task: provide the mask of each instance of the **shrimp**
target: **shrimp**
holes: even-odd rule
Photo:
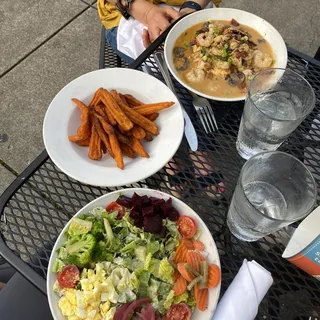
[[[227,61],[223,61],[219,60],[215,62],[215,66],[216,68],[226,70],[230,68],[228,67],[230,67],[228,62]]]
[[[201,51],[201,47],[200,47],[196,45],[194,45],[193,47],[192,45],[192,50],[194,53],[197,52]]]
[[[253,78],[253,73],[251,69],[246,69],[242,71],[242,72],[246,77],[249,81],[250,80]]]
[[[241,44],[237,50],[240,52],[249,52],[250,48],[249,48],[248,44],[244,43],[242,44]]]
[[[263,53],[259,50],[256,50],[253,52],[253,56],[252,65],[255,69],[264,69],[270,67],[273,62],[273,60],[267,53]]]
[[[199,68],[196,68],[186,74],[187,79],[191,82],[198,82],[204,80],[205,76],[205,72],[204,70]]]
[[[196,41],[199,46],[206,47],[210,47],[214,40],[214,36],[211,34],[207,32],[206,33],[202,33],[200,34],[196,37]]]
[[[216,36],[214,39],[215,44],[216,43],[227,42],[229,40],[230,40],[231,37],[228,35],[218,35],[220,36]]]
[[[198,64],[198,69],[202,69],[203,70],[208,71],[211,67],[210,63],[204,61],[200,61]]]
[[[222,32],[225,28],[226,27],[222,24],[209,24],[208,29],[209,27],[209,32],[213,34],[214,33],[216,33],[216,31]]]
[[[242,67],[242,59],[240,56],[239,59],[236,55],[232,55],[232,63],[235,67],[236,65],[236,68],[240,70]]]
[[[209,52],[214,55],[219,56],[221,56],[223,54],[223,50],[215,47],[213,47],[209,49]]]
[[[233,50],[239,47],[239,41],[235,39],[232,39],[229,44],[229,48],[232,50]]]

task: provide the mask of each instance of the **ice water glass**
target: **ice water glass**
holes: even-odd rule
[[[227,221],[228,226],[233,235],[242,240],[247,241],[255,241],[288,225],[307,216],[314,207],[316,200],[316,185],[313,176],[303,163],[291,155],[278,151],[259,153],[249,159],[244,165],[241,171],[228,212]]]
[[[236,144],[237,150],[241,157],[248,159],[253,155],[265,151],[272,151],[277,149],[284,141],[298,126],[314,108],[315,104],[315,94],[309,83],[301,76],[293,71],[282,69],[268,69],[258,73],[250,83],[247,97],[241,121]]]

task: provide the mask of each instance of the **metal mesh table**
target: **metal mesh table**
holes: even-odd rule
[[[188,160],[189,151],[184,140],[175,158],[185,160],[187,168],[180,182],[186,182],[189,186],[184,199],[203,219],[212,233],[219,251],[222,267],[222,295],[234,278],[244,259],[255,260],[269,270],[274,278],[274,283],[259,308],[258,319],[308,319],[312,315],[320,317],[320,299],[319,282],[280,257],[285,246],[281,242],[283,238],[276,234],[254,243],[247,243],[239,241],[230,234],[225,221],[229,202],[244,160],[239,157],[235,148],[235,142],[242,110],[243,103],[211,103],[219,125],[219,131],[214,134],[206,135],[197,116],[193,111],[190,97],[184,88],[174,81],[180,99],[189,112],[195,125],[201,149],[207,154],[204,159],[194,155],[199,163],[209,163],[222,173],[226,189],[224,197],[213,202],[204,191],[204,187],[194,177],[192,162]],[[0,228],[2,236],[0,240],[0,254],[22,274],[46,295],[45,283],[48,261],[54,242],[65,224],[76,212],[89,202],[101,195],[116,189],[95,187],[82,184],[68,177],[55,166],[44,151],[14,182],[2,195],[0,201]],[[312,171],[319,187],[320,180],[320,63],[289,48],[288,68],[300,73],[310,82],[316,93],[317,101],[315,110],[291,136],[281,148],[302,160]],[[165,170],[161,170],[153,176],[132,186],[160,189],[170,194],[174,191],[166,184],[167,176]],[[161,76],[153,62],[152,51],[160,49],[166,34],[159,38],[130,66],[137,69],[143,61],[148,61],[149,65],[153,64],[152,70],[155,76],[162,80]],[[101,45],[100,68],[126,66],[111,50],[105,43],[102,35]]]

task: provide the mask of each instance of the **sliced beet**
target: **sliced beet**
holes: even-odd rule
[[[132,199],[123,195],[119,196],[117,200],[115,201],[119,204],[127,208],[131,208],[132,206]]]
[[[172,208],[170,212],[167,217],[168,217],[169,220],[173,221],[177,221],[179,218],[179,212],[174,208]]]
[[[143,228],[144,222],[144,220],[142,216],[139,217],[138,216],[135,220],[134,218],[134,225],[139,228]]]
[[[174,208],[170,205],[167,204],[169,203],[164,203],[161,205],[162,213],[163,218],[167,218],[172,210]]]
[[[162,227],[162,218],[158,215],[154,215],[156,216],[145,216],[144,218],[143,227],[145,232],[149,232],[154,233],[160,232],[160,231]]]
[[[154,214],[154,207],[151,205],[147,206],[142,208],[142,213],[143,217],[149,216],[153,216]]]
[[[170,198],[166,201],[155,197],[141,196],[136,193],[134,193],[131,199],[129,197],[122,195],[116,200],[118,204],[131,209],[129,215],[132,220],[135,226],[141,228],[146,232],[150,232],[156,234],[159,238],[165,237],[167,232],[167,228],[162,225],[162,220],[167,218],[173,221],[177,221],[179,217],[179,213],[172,205],[172,198]]]
[[[135,219],[141,216],[140,210],[139,212],[134,206],[130,211],[130,212],[129,216],[134,219]]]
[[[157,208],[157,207],[161,206],[162,203],[166,203],[165,202],[163,199],[153,198],[155,197],[150,197],[151,204],[155,207]]]
[[[140,210],[142,205],[142,197],[135,193],[134,193],[132,197],[132,206],[133,206],[138,210]]]
[[[149,206],[151,203],[151,201],[148,196],[145,195],[141,197],[141,205],[142,207]]]

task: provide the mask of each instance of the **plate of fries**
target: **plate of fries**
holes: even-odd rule
[[[112,68],[94,71],[83,75],[70,82],[57,94],[50,104],[45,116],[43,128],[44,143],[50,157],[60,170],[69,176],[83,183],[96,186],[109,187],[123,186],[143,180],[157,172],[166,165],[176,152],[182,140],[184,128],[184,122],[182,109],[175,95],[159,80],[147,74],[136,70],[121,68]]]

